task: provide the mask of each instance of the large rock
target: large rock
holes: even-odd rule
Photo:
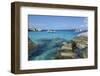
[[[78,36],[82,36],[87,37],[88,36],[88,32],[83,32],[77,35]]]
[[[28,39],[28,60],[32,60],[32,57],[35,51],[36,52],[37,51],[37,47],[38,47],[29,37]]]
[[[37,46],[29,37],[28,40],[28,50],[30,50],[36,48],[37,48]]]
[[[79,49],[77,53],[75,54],[77,54],[82,58],[87,58],[88,56],[88,37],[84,36],[78,36],[74,38],[73,41],[75,41],[77,44],[77,48]]]
[[[79,58],[87,58],[88,56],[88,38],[85,36],[76,36],[72,41],[66,42],[61,43],[63,44],[59,52],[58,53],[58,59],[72,59],[76,58],[74,59]]]
[[[84,36],[78,36],[74,38],[73,41],[75,41],[77,43],[84,44],[88,44],[88,38]]]
[[[61,43],[63,44],[61,48],[58,53],[58,57],[56,58],[61,59],[72,59],[74,57],[75,53],[73,51],[72,46],[72,42],[71,41],[69,42],[65,42]]]

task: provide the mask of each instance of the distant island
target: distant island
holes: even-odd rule
[[[32,28],[28,28],[28,31],[34,31],[32,32],[41,31],[41,29],[38,29],[34,27]]]
[[[35,27],[31,27],[33,28],[28,28],[28,31],[36,32],[43,31],[51,32],[62,31],[74,31],[80,33],[89,31],[86,29],[74,29],[76,28],[72,29],[67,29],[59,30],[55,29],[57,30],[51,29],[39,29]]]

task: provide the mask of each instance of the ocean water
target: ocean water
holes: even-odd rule
[[[61,47],[63,42],[69,41],[73,39],[78,33],[79,32],[71,31],[62,31],[50,32],[43,31],[39,32],[28,32],[28,36],[32,41],[33,42],[38,46],[38,48],[32,49],[32,50],[28,52],[28,60],[50,60],[55,59],[56,56],[58,51]]]
[[[44,39],[52,39],[59,38],[67,40],[72,40],[78,33],[79,32],[71,31],[62,31],[50,32],[42,31],[40,32],[28,32],[28,35],[31,40],[35,42],[37,42],[37,40]]]

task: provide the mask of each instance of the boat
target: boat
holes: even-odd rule
[[[50,33],[55,32],[57,31],[54,30],[47,30],[47,32],[52,32]]]

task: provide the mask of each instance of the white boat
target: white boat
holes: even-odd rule
[[[46,32],[57,32],[54,30],[49,30]]]

